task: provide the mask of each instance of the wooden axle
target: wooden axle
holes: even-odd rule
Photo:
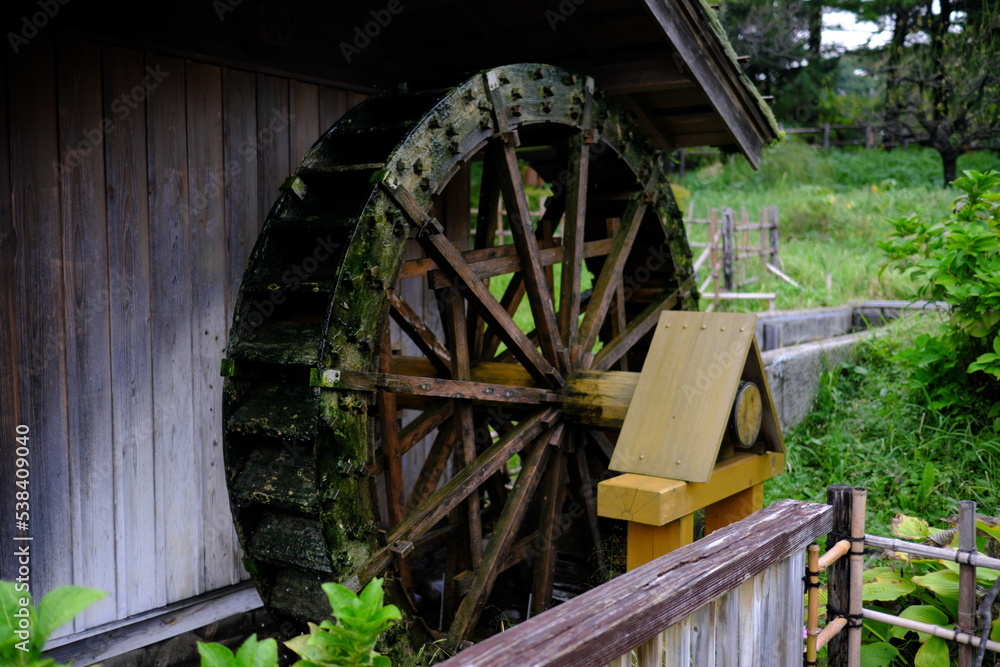
[[[461,381],[442,378],[433,363],[424,358],[410,357],[393,357],[392,373],[371,373],[352,371],[328,371],[313,374],[312,385],[362,391],[383,391],[397,394],[400,407],[419,408],[432,405],[427,399],[434,397],[462,398],[485,404],[558,404],[566,421],[582,425],[608,429],[621,429],[640,375],[636,372],[585,370],[573,370],[560,392],[539,388],[530,374],[520,365],[485,361],[472,367],[471,380]]]

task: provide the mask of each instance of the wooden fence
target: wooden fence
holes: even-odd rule
[[[806,545],[832,530],[833,507],[784,499],[744,519],[626,573],[559,606],[469,648],[442,664],[449,667],[507,665],[547,667],[624,667],[632,665],[633,651],[639,667],[687,665],[711,666],[746,665],[784,667],[802,662],[804,613],[802,601]]]
[[[741,209],[739,219],[732,208],[709,209],[705,218],[695,218],[693,208],[684,220],[690,225],[707,225],[706,241],[692,241],[690,246],[703,249],[693,264],[696,272],[705,267],[704,279],[699,286],[699,292],[712,298],[712,303],[706,310],[713,310],[720,300],[768,300],[769,309],[773,311],[776,293],[742,292],[743,288],[759,281],[769,271],[794,284],[778,267],[780,263],[778,229],[778,208],[773,205],[761,210],[758,222],[751,222],[747,210]],[[695,232],[694,237],[699,238],[703,235]]]

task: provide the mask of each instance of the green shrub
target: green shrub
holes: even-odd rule
[[[285,644],[302,658],[292,667],[391,667],[391,661],[373,649],[380,634],[401,618],[400,610],[394,605],[384,605],[383,579],[375,578],[367,585],[359,596],[340,584],[328,583],[322,586],[328,597],[336,623],[326,620],[318,625],[310,623],[310,634],[298,636]],[[240,648],[235,654],[223,645],[212,643],[198,643],[202,667],[277,667],[277,643],[272,639],[258,642],[254,634]]]
[[[890,221],[895,230],[881,246],[891,260],[887,266],[907,274],[915,284],[916,298],[947,302],[950,308],[947,319],[938,331],[918,337],[913,347],[899,352],[898,359],[910,366],[915,383],[925,393],[931,408],[946,410],[992,405],[998,396],[1000,372],[1000,192],[1000,174],[967,171],[953,184],[963,192],[956,200],[951,216],[941,222],[929,222],[915,216]],[[997,407],[990,407],[988,415],[1000,431]]]
[[[0,580],[0,665],[7,667],[60,667],[53,659],[41,657],[44,645],[53,632],[70,621],[89,606],[106,595],[102,591],[76,586],[66,586],[55,589],[44,596],[37,607],[32,604],[30,593],[25,590],[25,585]]]

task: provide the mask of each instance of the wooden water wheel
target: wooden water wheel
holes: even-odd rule
[[[358,589],[374,576],[386,577],[387,596],[403,610],[405,621],[389,641],[403,653],[438,638],[450,651],[598,582],[606,566],[593,486],[604,475],[625,410],[616,387],[634,382],[660,311],[691,306],[691,252],[660,160],[636,125],[586,78],[542,64],[504,66],[463,80],[387,91],[356,107],[320,138],[282,189],[248,263],[225,360],[225,455],[233,510],[248,569],[268,607],[280,613],[317,621],[330,613],[319,583],[336,580]],[[522,174],[530,166],[553,190],[543,214],[534,220]],[[432,289],[436,306],[421,310],[404,296]],[[420,354],[393,354],[409,345]],[[510,238],[497,236],[502,220]]]

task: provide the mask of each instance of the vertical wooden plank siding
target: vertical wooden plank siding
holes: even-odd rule
[[[186,107],[185,64],[183,60],[147,54],[147,66],[159,67],[169,75],[150,95],[147,113],[148,172],[150,195],[151,264],[152,268],[151,306],[156,488],[156,511],[158,567],[165,569],[166,600],[172,602],[200,593],[201,576],[191,568],[192,558],[198,558],[191,546],[201,534],[200,448],[195,445],[191,388],[192,367],[191,352],[192,329],[191,254],[189,234],[189,202]]]
[[[68,433],[71,473],[70,484],[73,513],[73,542],[74,582],[108,592],[109,597],[88,608],[77,625],[94,626],[116,618],[116,579],[114,551],[108,548],[114,544],[114,482],[113,451],[110,350],[107,237],[103,139],[114,123],[103,116],[100,45],[61,37],[57,47],[60,142],[64,147],[86,144],[75,166],[61,170],[60,191],[64,256],[67,382],[72,389],[68,403]]]
[[[0,406],[0,434],[0,498],[6,499],[15,498],[15,454],[14,439],[17,425],[21,423],[21,409],[18,388],[18,357],[17,322],[21,319],[19,302],[17,297],[18,277],[15,263],[18,241],[13,225],[9,119],[8,59],[10,55],[6,48],[0,59],[0,314]],[[17,560],[12,549],[0,549],[0,572],[5,579],[17,572]],[[12,520],[0,522],[0,544],[12,544],[16,529]]]
[[[17,165],[12,178],[14,232],[17,238],[17,297],[21,305],[16,325],[20,348],[19,387],[23,423],[30,427],[32,508],[32,552],[48,556],[32,559],[32,593],[37,596],[73,580],[73,565],[69,550],[72,540],[69,447],[67,432],[67,404],[63,262],[58,163],[67,161],[70,155],[59,150],[54,43],[50,35],[42,31],[11,63],[10,98],[11,143],[11,163]],[[60,636],[72,631],[71,625],[59,631]]]
[[[739,626],[741,588],[735,588],[716,601],[716,613],[717,623],[715,633],[715,642],[716,664],[720,667],[737,664],[739,652],[738,638]]]
[[[803,639],[799,629],[805,627],[805,618],[804,605],[799,603],[800,597],[794,595],[794,591],[804,590],[803,579],[803,574],[806,570],[806,555],[804,551],[792,555],[786,561],[779,580],[776,585],[788,592],[784,606],[781,612],[780,627],[784,629],[776,638],[778,643],[777,648],[778,653],[777,664],[782,665],[789,664],[800,659],[803,651]]]
[[[319,88],[319,113],[320,133],[325,133],[339,118],[345,114],[348,108],[348,92],[324,86]]]
[[[258,209],[264,216],[268,212],[279,194],[279,187],[292,172],[289,153],[289,122],[288,81],[270,76],[257,75],[257,153],[258,175]]]
[[[155,489],[153,407],[150,314],[150,242],[146,164],[146,100],[136,100],[134,109],[120,98],[146,76],[142,52],[109,47],[105,49],[104,92],[105,114],[114,120],[117,128],[105,138],[107,204],[110,277],[111,390],[116,502],[115,536],[119,619],[166,604],[164,570],[146,565],[158,562],[155,523]]]
[[[256,109],[256,76],[247,72],[226,68],[223,72],[223,131],[226,174],[225,185],[225,205],[227,254],[226,299],[225,311],[228,328],[247,260],[262,226],[264,213],[259,209],[256,149],[257,120]]]
[[[290,165],[293,170],[301,161],[308,150],[318,138],[321,131],[319,117],[319,90],[318,86],[295,81],[291,81],[289,85],[290,121]]]
[[[192,326],[191,350],[195,435],[196,459],[201,465],[202,511],[194,516],[203,518],[201,553],[204,564],[204,579],[199,586],[200,590],[236,583],[231,561],[235,550],[222,453],[221,382],[218,371],[219,359],[224,356],[227,337],[225,281],[219,278],[227,274],[225,232],[225,170],[222,109],[222,72],[221,67],[189,62],[186,69],[189,195],[189,221],[191,242]]]
[[[705,606],[691,616],[691,662],[701,667],[716,667],[716,651],[715,646],[718,618],[718,610],[719,602],[716,600]]]

